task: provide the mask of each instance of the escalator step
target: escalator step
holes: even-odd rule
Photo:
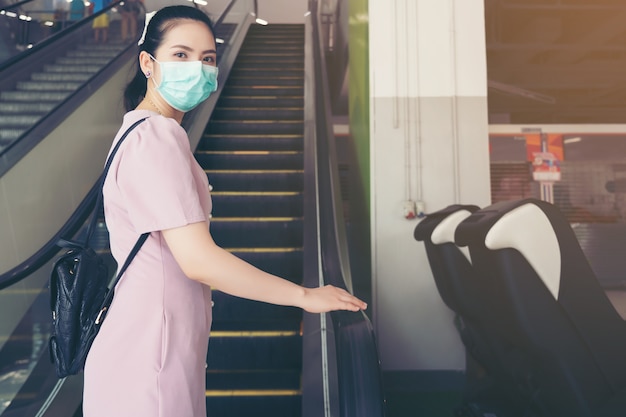
[[[289,71],[304,71],[303,61],[299,62],[283,62],[279,65],[274,61],[270,60],[266,61],[252,60],[236,62],[236,67],[244,65],[247,67],[255,68],[260,71],[269,70],[267,69],[280,70],[281,66],[285,69]]]
[[[276,135],[258,134],[241,135],[231,134],[208,134],[204,134],[197,148],[198,151],[212,150],[215,151],[235,149],[244,151],[248,150],[271,151],[301,151],[303,148],[303,135],[293,134]]]
[[[82,43],[77,45],[76,49],[83,51],[100,51],[104,52],[111,51],[120,51],[127,46],[123,44],[116,44],[112,43],[106,44],[95,44],[87,42],[88,43]]]
[[[302,87],[303,83],[303,75],[300,74],[296,76],[267,76],[263,77],[256,74],[250,74],[247,76],[231,76],[228,81],[239,86],[297,86]]]
[[[17,83],[16,90],[21,91],[74,91],[80,87],[83,84],[79,82],[52,82],[30,81],[23,81]]]
[[[292,42],[291,45],[281,42],[270,42],[267,41],[263,42],[258,42],[254,43],[250,42],[244,42],[240,50],[240,54],[245,55],[249,53],[268,52],[275,52],[279,48],[281,52],[287,54],[294,53],[300,56],[304,56],[303,49],[301,43],[297,42]]]
[[[223,91],[223,94],[233,96],[240,96],[244,95],[249,96],[275,96],[279,97],[283,96],[287,96],[291,97],[296,96],[302,96],[304,92],[303,86],[279,86],[275,85],[255,86],[240,86],[226,85]]]
[[[296,151],[236,151],[232,152],[228,151],[224,152],[218,151],[197,151],[195,156],[200,165],[206,169],[209,168],[215,170],[234,169],[232,170],[242,169],[258,170],[265,169],[301,169],[303,165],[303,157],[302,152]]]
[[[111,61],[111,58],[103,57],[105,58],[99,57],[60,57],[56,59],[56,64],[61,65],[78,65],[99,66],[103,66],[107,64]]]
[[[274,107],[300,107],[304,105],[304,96],[283,96],[279,97],[275,96],[271,96],[268,91],[268,95],[260,96],[253,96],[245,93],[237,96],[221,96],[219,103],[221,106],[228,107],[261,107],[265,106]]]
[[[57,81],[80,82],[85,82],[89,80],[92,76],[92,74],[84,73],[48,73],[45,72],[41,73],[33,73],[30,78],[34,81]]]
[[[0,124],[3,128],[14,127],[24,127],[26,128],[31,126],[41,119],[41,115],[16,114],[12,115],[4,115],[0,114]]]
[[[250,60],[259,60],[263,61],[268,60],[272,60],[276,62],[285,62],[283,61],[302,63],[304,62],[304,53],[303,49],[290,51],[282,51],[282,47],[278,53],[276,50],[272,51],[260,51],[252,48],[242,53],[240,53],[236,62],[244,62]]]
[[[96,72],[100,70],[102,66],[98,65],[68,65],[51,64],[47,65],[44,65],[44,71],[49,72],[74,73],[87,73],[91,74]]]
[[[63,91],[47,91],[43,92],[35,91],[2,91],[0,94],[0,99],[8,101],[53,101],[57,102],[63,100],[71,94],[71,92]]]
[[[304,114],[304,109],[300,107],[242,107],[217,107],[212,114],[212,120],[289,120],[287,121],[296,120],[303,124]]]
[[[303,187],[303,170],[297,170],[214,170],[206,170],[210,182],[216,190],[247,191],[300,191]]]
[[[240,249],[234,249],[228,250],[233,254],[260,269],[272,274],[283,277],[297,283],[302,282],[303,268],[303,253],[302,248],[296,248],[277,250],[272,251],[266,248],[262,248],[254,251],[244,251]]]
[[[231,372],[218,370],[207,370],[206,381],[206,387],[208,391],[237,390],[300,390],[300,374],[299,370],[288,369],[286,370],[276,370],[272,369],[266,370],[261,370],[253,370],[235,371]]]
[[[27,129],[4,128],[0,128],[0,143],[3,148],[7,146],[14,140],[21,136]]]
[[[303,223],[302,218],[280,218],[276,217],[268,218],[221,218],[213,217],[211,221],[211,231],[214,239],[217,244],[222,247],[301,247],[303,243]]]
[[[285,192],[278,192],[271,197],[267,192],[249,193],[217,193],[213,192],[212,199],[214,204],[213,217],[246,217],[251,215],[265,217],[275,216],[284,217],[301,217],[303,210],[303,200],[302,193],[298,192],[287,193]]]
[[[117,56],[119,49],[101,50],[83,50],[80,49],[76,50],[71,50],[67,52],[66,56],[73,58],[102,58],[106,57],[110,59],[109,60]]]
[[[267,417],[296,417],[301,415],[301,406],[302,408],[301,396],[299,392],[285,391],[281,396],[281,391],[254,391],[246,394],[246,392],[233,392],[207,391],[207,395],[206,402],[208,415],[219,417],[224,416],[244,416]]]
[[[231,72],[229,77],[256,77],[254,76],[263,77],[277,77],[282,76],[287,77],[304,76],[304,70],[299,68],[291,70],[289,69],[271,68],[259,69],[252,67],[240,67],[234,67]]]
[[[213,120],[206,131],[206,133],[213,134],[252,134],[256,133],[269,134],[296,134],[303,135],[304,131],[303,120],[260,120]]]
[[[302,367],[302,339],[298,331],[281,332],[277,331],[258,331],[258,335],[246,336],[249,332],[212,332],[209,342],[210,346],[207,361],[209,369],[239,369],[243,370],[260,369],[297,369]],[[238,334],[243,334],[243,336],[222,336],[223,333]]]
[[[300,315],[296,315],[289,319],[268,319],[262,320],[252,319],[248,319],[244,321],[240,320],[234,320],[227,318],[220,317],[215,320],[214,321],[210,331],[216,332],[223,331],[261,331],[265,330],[272,331],[294,331],[299,333],[301,329]]]
[[[0,113],[42,113],[46,113],[51,111],[56,105],[56,103],[29,102],[0,102]]]
[[[218,289],[213,291],[212,297],[214,302],[213,312],[213,321],[218,324],[222,318],[231,323],[239,321],[244,329],[248,321],[255,323],[261,321],[277,320],[282,321],[289,320],[295,323],[299,323],[302,316],[301,310],[294,307],[288,307],[269,304],[235,297],[222,292]],[[214,366],[217,367],[219,362],[216,361]],[[223,370],[226,367],[220,365]],[[209,351],[214,347],[211,345]]]

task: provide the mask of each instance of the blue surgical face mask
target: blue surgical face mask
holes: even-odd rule
[[[150,56],[153,60],[159,64],[160,68],[161,79],[160,84],[157,85],[153,78],[155,84],[156,90],[167,103],[173,108],[182,112],[188,112],[194,108],[209,97],[211,93],[217,90],[218,82],[217,83],[218,68],[214,66],[204,64],[200,61],[173,61],[159,62],[154,57]]]

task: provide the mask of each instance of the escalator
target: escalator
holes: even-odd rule
[[[99,71],[121,53],[128,45],[121,42],[115,42],[113,38],[109,44],[95,44],[88,39],[74,45],[64,56],[58,57],[54,63],[44,65],[41,71],[33,72],[28,80],[18,81],[13,89],[0,91],[0,151],[24,134],[28,128],[34,125],[70,95],[93,77]]]
[[[216,243],[261,269],[301,284],[303,267],[303,231],[304,25],[255,25],[250,28],[210,121],[195,154],[198,161],[205,169],[212,187],[213,211],[211,231]],[[213,325],[210,339],[207,375],[207,409],[210,416],[301,416],[301,369],[302,363],[301,310],[249,301],[226,295],[215,289],[214,294]]]
[[[220,90],[183,121],[199,161],[205,168],[212,187],[214,210],[210,229],[217,243],[260,268],[310,287],[330,283],[350,289],[334,260],[337,256],[334,226],[329,223],[333,204],[328,179],[318,179],[315,164],[327,171],[332,152],[314,143],[322,138],[329,119],[317,116],[324,106],[322,98],[315,98],[324,88],[323,78],[315,82],[303,75],[321,71],[311,54],[311,25],[253,25],[253,0],[232,0],[220,16],[215,35],[225,40],[220,55]],[[9,255],[20,251],[33,254],[0,277],[0,417],[43,416],[71,416],[81,403],[82,375],[58,381],[48,359],[47,344],[50,322],[46,283],[52,261],[58,252],[53,243],[60,235],[68,239],[80,232],[94,195],[91,188],[104,157],[118,122],[98,119],[104,117],[88,101],[119,94],[120,77],[125,76],[134,55],[130,49],[113,59],[119,62],[114,74],[107,64],[70,96],[70,101],[88,97],[82,105],[63,101],[0,152],[0,187],[22,201],[15,205],[23,208],[23,233],[50,237],[43,243],[12,244],[0,216],[0,246],[0,268],[12,259]],[[293,308],[271,306],[228,296],[214,288],[214,320],[207,361],[207,407],[210,415],[312,416],[340,415],[346,417],[382,416],[382,401],[378,361],[370,324],[363,313],[312,315]],[[86,134],[84,142],[54,144],[54,138],[72,136],[65,127],[70,119]],[[77,146],[92,157],[76,168],[71,155],[58,156]],[[100,222],[98,240],[103,251],[107,248],[106,228]],[[69,170],[85,173],[79,184],[58,184],[68,177],[80,177]],[[0,198],[0,214],[6,205],[15,219],[15,209]],[[63,222],[53,219],[52,212],[60,205]],[[67,198],[48,188],[71,190]],[[36,215],[27,201],[35,201],[41,210]],[[80,111],[86,107],[92,109],[88,117]],[[17,186],[7,186],[13,176]],[[32,156],[38,152],[44,155],[37,160]],[[97,129],[88,125],[98,120]],[[107,101],[108,109],[117,105]],[[56,118],[60,125],[48,122]],[[29,194],[31,186],[37,193]]]

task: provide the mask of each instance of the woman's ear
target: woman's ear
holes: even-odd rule
[[[139,55],[139,63],[141,70],[148,79],[153,73],[154,75],[153,65],[154,65],[153,61],[150,56],[146,51],[141,51]]]

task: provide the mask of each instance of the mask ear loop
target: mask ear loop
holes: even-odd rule
[[[153,12],[147,13],[146,12],[145,18],[145,22],[143,32],[141,37],[137,44],[139,46],[140,46],[145,42],[145,38],[147,31],[148,25],[153,16],[158,12],[154,11]]]
[[[161,63],[154,57],[149,53],[148,52],[148,56],[156,63],[160,65]],[[156,82],[154,77],[153,76],[152,80],[154,84],[155,88],[159,89],[159,85]],[[148,76],[147,78],[149,78]]]

